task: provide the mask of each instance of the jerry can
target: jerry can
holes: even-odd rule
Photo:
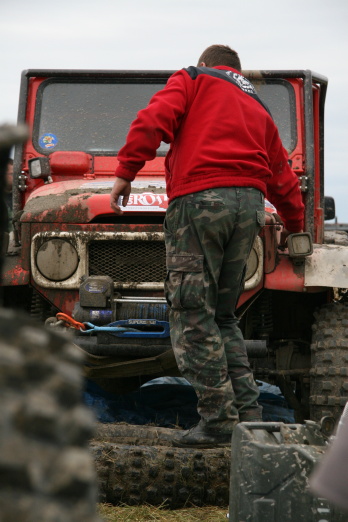
[[[320,461],[327,448],[327,440],[321,432],[319,424],[307,420],[304,424],[292,424],[259,422],[239,423],[233,432],[232,443],[230,486],[229,522],[347,522],[348,513],[342,513],[325,499],[316,497],[309,489],[309,478],[316,463]]]

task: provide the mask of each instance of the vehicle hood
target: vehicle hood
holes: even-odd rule
[[[113,219],[115,215],[110,206],[110,194],[115,178],[101,178],[90,180],[86,179],[55,182],[42,186],[33,191],[26,202],[21,218],[21,222],[33,222],[88,223],[100,216],[110,215]],[[127,207],[122,209],[128,213],[138,213],[142,212],[163,213],[167,207],[167,198],[165,188],[165,182],[161,176],[140,176],[137,180],[132,183],[132,192]]]

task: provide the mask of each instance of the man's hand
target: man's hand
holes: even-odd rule
[[[131,183],[127,180],[117,177],[116,179],[110,195],[110,205],[111,207],[117,215],[124,214],[120,207],[118,203],[119,197],[123,196],[122,202],[122,206],[125,207],[127,205],[131,191]]]

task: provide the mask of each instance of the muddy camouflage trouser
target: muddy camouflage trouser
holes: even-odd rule
[[[183,376],[194,386],[198,399],[198,411],[208,429],[216,428],[222,431],[230,431],[237,421],[259,416],[261,409],[257,402],[259,391],[254,381],[247,357],[245,344],[234,312],[242,288],[246,262],[256,236],[264,222],[264,196],[258,189],[241,187],[211,189],[176,198],[170,204],[167,211],[164,226],[167,256],[167,273],[165,292],[170,311],[171,338],[178,366]]]

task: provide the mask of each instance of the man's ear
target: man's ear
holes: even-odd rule
[[[199,65],[199,67],[206,67],[206,63],[204,62],[200,62]]]

